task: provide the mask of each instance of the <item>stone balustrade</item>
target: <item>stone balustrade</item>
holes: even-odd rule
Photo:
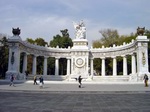
[[[73,77],[77,75],[74,74],[81,74],[88,79],[90,76],[91,80],[94,76],[93,71],[94,71],[93,64],[93,59],[98,58],[102,59],[102,74],[101,72],[102,77],[104,77],[108,74],[105,73],[105,62],[106,58],[112,58],[113,60],[113,69],[112,74],[116,79],[117,73],[117,57],[120,56],[123,58],[123,73],[122,75],[127,78],[127,75],[129,75],[127,71],[127,60],[126,56],[131,54],[132,66],[131,64],[132,69],[132,73],[130,74],[130,78],[127,79],[141,79],[144,73],[145,74],[149,74],[148,69],[148,54],[147,49],[148,45],[147,44],[149,40],[144,36],[137,37],[136,40],[133,40],[129,43],[123,43],[123,45],[118,46],[114,45],[111,47],[106,47],[102,46],[102,48],[88,48],[88,41],[83,39],[80,42],[80,39],[72,41],[75,42],[73,47],[71,49],[70,47],[66,48],[59,48],[59,46],[55,47],[57,48],[45,46],[40,46],[35,44],[31,44],[26,41],[21,41],[23,40],[19,37],[14,36],[12,37],[8,39],[9,49],[9,63],[8,72],[7,70],[8,77],[11,73],[15,73],[16,75],[20,74],[19,65],[20,67],[20,53],[24,53],[29,55],[31,54],[34,56],[33,61],[33,67],[32,74],[36,74],[36,57],[40,56],[44,56],[44,62],[43,75],[47,75],[47,58],[50,57],[55,57],[55,76],[59,77],[59,59],[62,58],[66,58],[67,60],[67,74],[66,72],[67,77],[72,75]],[[26,69],[27,71],[27,59],[26,54],[24,58],[23,72],[25,72]],[[12,52],[14,52],[14,58],[15,62],[11,65]],[[89,63],[90,65],[90,73],[89,70]]]

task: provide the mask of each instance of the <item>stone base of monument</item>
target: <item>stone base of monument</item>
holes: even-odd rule
[[[25,78],[25,74],[23,74],[13,71],[8,71],[7,70],[5,79],[10,79],[10,77],[12,74],[15,78],[15,80],[24,80]]]
[[[136,74],[130,74],[129,77],[130,75],[129,80],[131,82],[142,82],[144,80],[144,76],[146,74],[140,74],[139,76],[136,72]],[[150,73],[146,73],[147,76],[148,74],[148,77],[150,77]]]
[[[93,80],[91,81],[98,82],[128,82],[129,81],[129,77],[131,76],[93,76]]]
[[[59,75],[60,76],[50,75],[36,75],[38,80],[40,76],[42,76],[45,82],[46,81],[62,81],[66,80],[66,74],[65,76]],[[27,78],[27,80],[33,80],[34,79],[34,75],[30,74],[29,74]]]
[[[73,45],[72,49],[77,49],[75,50],[84,49],[88,49],[88,40],[86,39],[74,39],[73,41]]]

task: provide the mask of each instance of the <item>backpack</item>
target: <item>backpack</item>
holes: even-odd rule
[[[148,80],[149,79],[147,75],[145,75],[145,79]]]
[[[14,80],[14,76],[11,76],[11,80]]]

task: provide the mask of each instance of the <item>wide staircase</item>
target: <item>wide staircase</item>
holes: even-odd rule
[[[83,79],[83,81],[89,81],[92,82],[90,81],[95,82],[128,82],[130,78],[127,74],[127,76],[121,76],[123,75],[119,76],[96,76],[90,77],[86,79]],[[39,80],[39,77],[42,76],[43,77],[45,81],[69,81],[73,82],[76,81],[75,78],[71,78],[71,79],[66,75],[62,76],[64,75],[54,76],[56,75],[45,75],[47,76],[39,75],[35,75],[37,76],[37,80]],[[32,74],[28,75],[27,80],[33,80],[34,79],[34,75],[30,75]]]
[[[43,77],[45,81],[63,81],[67,79],[67,76],[64,76],[60,75],[62,76],[49,75],[44,76],[42,75],[35,75],[37,76],[37,80],[42,76]],[[34,79],[34,75],[30,74],[29,74],[27,78],[27,80],[33,80]]]
[[[129,76],[128,75],[126,76],[93,76],[93,81],[96,82],[128,82],[129,80]]]

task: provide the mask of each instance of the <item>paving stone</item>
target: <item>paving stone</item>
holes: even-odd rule
[[[113,85],[101,84],[103,85],[93,84],[84,84],[84,88],[77,88],[78,84],[46,84],[44,85],[45,89],[39,89],[39,86],[34,85],[29,83],[16,83],[16,87],[12,87],[8,86],[6,82],[4,84],[0,80],[0,112],[150,112],[150,87],[146,88],[141,84],[130,85],[126,84]]]

